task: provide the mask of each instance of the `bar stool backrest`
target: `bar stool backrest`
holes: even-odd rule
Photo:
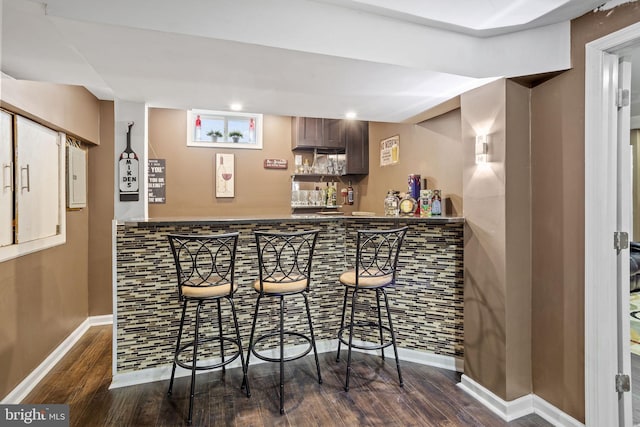
[[[306,281],[305,291],[308,291],[309,287],[313,254],[315,247],[319,230],[304,231],[288,233],[254,232],[255,236],[258,256],[260,288],[260,292],[264,294],[263,283],[273,283],[282,284]]]
[[[356,257],[356,288],[358,284],[359,277],[374,278],[378,277],[391,276],[389,285],[393,285],[395,282],[397,267],[401,246],[408,229],[406,226],[401,228],[388,230],[357,230]]]
[[[180,300],[183,300],[183,287],[201,288],[205,287],[228,286],[229,291],[226,295],[232,296],[236,288],[234,273],[235,258],[239,233],[232,233],[213,235],[185,235],[171,234],[167,236],[169,240],[176,267]]]

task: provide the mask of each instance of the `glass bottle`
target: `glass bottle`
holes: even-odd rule
[[[389,190],[384,200],[384,216],[398,216],[399,210],[398,198],[395,195],[393,190]]]
[[[404,216],[410,216],[414,215],[417,209],[417,204],[416,200],[412,197],[410,193],[407,192],[400,200],[399,205],[400,214]]]
[[[353,205],[354,203],[354,189],[351,181],[348,182],[347,193],[347,204],[349,205]]]
[[[328,207],[332,207],[337,206],[337,196],[336,192],[337,192],[335,187],[332,183],[330,186],[328,182],[327,184],[328,185],[327,192],[327,205]]]

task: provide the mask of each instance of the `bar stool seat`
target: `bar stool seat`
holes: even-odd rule
[[[289,278],[292,281],[278,281],[278,278],[274,278],[275,281],[262,281],[258,279],[254,281],[254,289],[259,292],[262,290],[265,294],[284,294],[302,292],[307,286],[307,278],[302,276]],[[285,277],[283,275],[280,280]]]
[[[386,288],[395,284],[400,248],[409,227],[405,227],[388,230],[358,230],[357,234],[355,264],[355,268],[342,272],[338,279],[345,289],[344,293],[341,323],[338,333],[338,345],[336,361],[340,361],[340,352],[342,343],[348,347],[347,370],[345,385],[345,391],[349,391],[350,376],[351,372],[352,349],[371,350],[381,350],[383,359],[385,358],[384,351],[386,347],[393,346],[400,386],[404,386],[398,356],[396,340]],[[356,318],[355,314],[358,306],[358,296],[362,291],[375,292],[377,311],[377,316],[375,320]],[[377,330],[379,339],[378,343],[368,342],[354,342],[354,329],[363,330],[367,328]],[[386,324],[383,324],[380,297],[384,296],[384,305],[387,316]],[[351,292],[349,321],[346,323],[348,297]]]
[[[340,276],[339,281],[344,285],[350,287],[356,287],[356,283],[360,288],[372,288],[381,287],[389,285],[393,282],[394,278],[393,274],[387,274],[379,270],[374,271],[360,275],[357,281],[356,272],[354,269],[343,272]]]

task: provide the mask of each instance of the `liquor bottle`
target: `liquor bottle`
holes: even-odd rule
[[[195,141],[200,141],[201,139],[201,122],[200,115],[197,115],[197,117],[195,121]]]
[[[119,179],[120,201],[139,201],[139,183],[138,179],[139,167],[139,162],[137,154],[131,149],[131,129],[135,122],[132,122],[128,125],[126,149],[121,154],[119,160]]]
[[[349,205],[353,205],[354,203],[354,189],[351,181],[348,182],[347,193],[347,204]]]
[[[327,192],[327,207],[332,207],[337,206],[337,191],[333,183],[330,186],[328,182],[327,185],[328,185]]]
[[[395,194],[393,190],[389,190],[384,200],[384,212],[385,216],[397,216],[399,212],[399,208],[398,199]]]

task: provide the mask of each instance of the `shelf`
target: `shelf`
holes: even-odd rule
[[[339,178],[345,175],[331,174],[292,174],[292,178],[295,180],[297,178],[311,178],[316,179],[321,178],[319,179],[326,178]]]
[[[291,206],[292,209],[337,209],[341,207],[342,206],[322,206],[324,205],[318,206],[306,205],[304,206]]]

